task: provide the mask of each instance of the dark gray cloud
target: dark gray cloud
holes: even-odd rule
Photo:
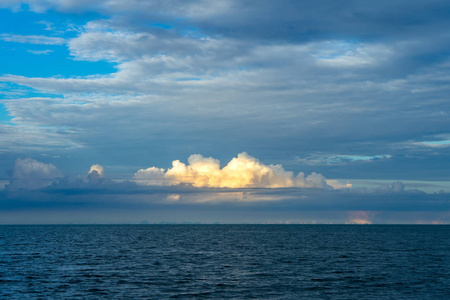
[[[381,223],[394,222],[395,212],[403,216],[396,221],[414,223],[419,221],[430,222],[437,220],[448,223],[450,207],[449,194],[442,191],[438,193],[426,193],[417,189],[405,189],[405,184],[399,181],[373,188],[355,188],[333,189],[328,186],[321,187],[257,188],[223,188],[197,187],[184,183],[173,185],[141,185],[139,181],[114,181],[105,176],[104,168],[99,164],[92,165],[89,171],[74,178],[66,177],[53,165],[26,158],[17,161],[11,176],[11,182],[0,195],[0,207],[3,214],[11,214],[18,217],[17,222],[21,222],[33,212],[37,221],[40,215],[46,215],[52,212],[57,216],[47,218],[50,223],[59,222],[58,213],[76,211],[85,214],[93,214],[98,212],[113,219],[121,214],[131,222],[129,215],[133,212],[138,213],[147,212],[158,221],[158,212],[163,212],[167,221],[179,221],[179,216],[171,218],[170,212],[178,213],[184,212],[185,220],[198,221],[205,220],[199,212],[207,213],[210,222],[225,211],[229,222],[270,222],[275,215],[285,221],[291,219],[298,223],[309,219],[308,213],[314,213],[320,222],[330,221],[339,223],[352,222],[376,222]],[[85,222],[84,218],[74,215],[70,222]],[[414,217],[406,218],[405,212],[411,212]],[[391,215],[389,220],[383,217],[386,213]],[[334,211],[339,217],[329,217]],[[251,215],[244,218],[246,212]]]
[[[137,223],[145,219],[153,223],[162,221],[177,222],[188,221],[213,222],[218,221],[244,223],[289,222],[300,223],[322,222],[347,223],[361,222],[378,223],[415,223],[450,222],[448,194],[428,194],[415,190],[404,190],[401,182],[395,182],[387,187],[371,189],[347,190],[337,190],[293,188],[269,189],[265,188],[239,189],[196,188],[188,186],[139,186],[132,182],[117,183],[106,179],[96,183],[80,180],[64,180],[45,188],[33,191],[25,190],[8,190],[0,194],[0,204],[3,223],[42,222],[44,215],[47,223],[61,222],[60,216],[66,216],[69,211],[73,213],[63,223],[72,222],[79,223],[123,220],[125,222]],[[12,222],[8,216],[15,216],[16,220]],[[94,219],[93,215],[102,216]]]
[[[28,3],[31,10],[41,13],[52,9],[63,12],[98,12],[111,16],[119,14],[127,20],[123,24],[136,25],[144,28],[145,21],[164,22],[169,25],[188,24],[200,26],[202,30],[225,35],[250,36],[277,39],[306,39],[302,36],[334,38],[341,36],[347,38],[356,36],[378,38],[408,34],[415,35],[427,32],[433,32],[448,22],[450,14],[449,4],[444,1],[379,1],[375,3],[369,0],[361,1],[351,1],[347,0],[337,1],[322,0],[313,2],[307,1],[294,1],[286,0],[274,2],[269,0],[247,1],[238,1],[230,0],[213,2],[200,0],[190,1],[143,1],[137,0],[124,3],[108,0],[94,2],[69,0],[59,1],[45,1],[37,0],[19,1],[9,0],[2,3],[3,7],[13,7],[21,3]]]

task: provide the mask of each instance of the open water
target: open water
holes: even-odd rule
[[[331,225],[93,225],[0,226],[0,299],[266,299],[450,299],[450,226]]]

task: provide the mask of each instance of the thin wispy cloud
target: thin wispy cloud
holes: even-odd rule
[[[40,55],[47,55],[53,52],[53,50],[47,49],[45,50],[26,50],[29,52],[33,54]]]
[[[54,45],[62,45],[66,43],[66,42],[64,38],[39,35],[21,35],[13,34],[4,33],[0,34],[0,40],[7,42],[8,42],[31,44]]]

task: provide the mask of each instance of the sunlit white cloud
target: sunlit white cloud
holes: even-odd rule
[[[103,166],[98,164],[95,164],[91,166],[89,172],[87,176],[88,183],[91,184],[95,185],[103,183],[109,183],[109,180],[104,177],[104,170]]]
[[[98,164],[95,164],[90,167],[89,174],[93,174],[94,172],[99,175],[97,176],[103,177],[104,173],[104,169],[103,166],[102,166]]]
[[[220,167],[220,161],[211,157],[207,158],[197,154],[191,155],[188,160],[189,164],[186,165],[178,160],[172,162],[172,168],[166,170],[154,167],[138,170],[134,177],[135,181],[143,185],[166,185],[189,184],[195,187],[236,188],[262,187],[267,188],[297,187],[318,188],[330,187],[326,184],[325,178],[321,174],[313,173],[307,176],[301,172],[295,177],[293,172],[287,171],[280,165],[265,165],[255,158],[249,155],[245,152],[241,152],[238,156],[234,158],[223,168]]]

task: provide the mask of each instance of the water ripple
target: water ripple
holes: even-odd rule
[[[200,225],[130,225],[116,226],[98,225],[94,226],[0,226],[0,299],[101,299],[122,298],[145,299],[297,299],[301,298],[316,299],[450,299],[450,232],[448,226],[330,226]]]

